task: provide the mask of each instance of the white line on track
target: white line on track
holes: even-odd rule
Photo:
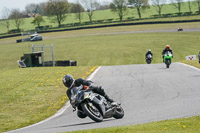
[[[196,70],[200,71],[200,69],[196,67],[186,64],[178,62],[177,63],[191,68]]]
[[[59,116],[63,113],[64,113],[65,110],[70,107],[70,102],[68,102],[70,101],[66,102],[64,106],[52,116],[44,120],[29,126],[14,130],[9,131],[6,133],[11,133],[17,131],[18,131],[32,127],[33,127],[40,124],[44,123],[54,118]],[[91,80],[99,70],[101,67],[100,65],[94,72],[90,75],[89,76],[87,79],[87,80]]]

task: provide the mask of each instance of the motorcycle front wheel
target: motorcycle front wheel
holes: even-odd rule
[[[147,60],[147,62],[146,60],[147,64],[151,64],[151,60]]]
[[[170,68],[169,67],[171,63],[172,62],[168,59],[167,58],[165,65],[166,63],[166,68]]]
[[[102,122],[103,120],[103,116],[102,115],[96,106],[91,103],[83,103],[82,106],[82,108],[85,114],[89,117],[96,122]]]
[[[120,119],[124,117],[124,112],[123,108],[119,105],[116,109],[116,112],[114,116],[113,117],[117,119]]]

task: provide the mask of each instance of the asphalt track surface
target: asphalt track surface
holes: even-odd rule
[[[92,79],[97,85],[102,85],[108,95],[116,101],[121,103],[125,111],[125,115],[123,119],[117,120],[113,118],[107,119],[100,123],[94,123],[90,118],[80,119],[76,116],[76,112],[73,112],[71,106],[70,106],[62,113],[54,117],[35,125],[9,132],[10,133],[52,133],[68,131],[81,130],[97,128],[111,127],[116,126],[131,125],[151,122],[183,117],[188,117],[198,115],[200,114],[200,89],[199,85],[200,77],[200,69],[196,69],[180,63],[172,63],[169,69],[166,68],[164,64],[154,64],[132,65],[110,66],[102,66],[96,73]]]

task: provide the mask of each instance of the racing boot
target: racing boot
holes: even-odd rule
[[[106,100],[110,102],[112,106],[117,106],[117,103],[107,95],[104,96]]]
[[[112,103],[113,102],[115,101],[112,99],[107,95],[106,95],[104,96],[106,100]]]

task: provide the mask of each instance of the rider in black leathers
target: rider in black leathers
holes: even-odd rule
[[[146,57],[150,54],[152,57],[153,59],[153,52],[152,54],[151,49],[149,49],[145,56],[146,60],[148,58]]]
[[[164,63],[164,56],[165,52],[169,51],[172,55],[173,55],[173,52],[171,48],[170,49],[170,45],[166,45],[166,47],[163,51],[162,53],[163,61]],[[173,57],[173,56],[172,56],[172,57]]]
[[[200,51],[198,55],[199,59],[199,64],[200,62]]]
[[[110,98],[109,97],[104,91],[104,89],[100,86],[93,86],[92,84],[93,82],[89,80],[86,80],[81,78],[74,80],[75,79],[71,76],[73,75],[68,74],[64,76],[63,79],[63,84],[68,88],[67,93],[66,91],[68,97],[70,101],[71,104],[71,89],[74,87],[78,87],[82,85],[85,86],[89,86],[90,89],[92,89],[92,91],[101,95],[105,97],[106,99],[107,100],[112,103],[113,101],[114,103],[114,100]]]

